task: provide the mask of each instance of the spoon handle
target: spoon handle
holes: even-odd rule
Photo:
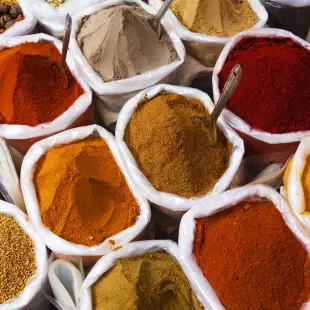
[[[66,16],[65,32],[63,40],[62,53],[61,57],[61,61],[60,66],[62,70],[65,66],[67,54],[70,37],[71,33],[72,25],[72,19],[70,15],[68,13]]]
[[[242,70],[240,65],[236,64],[231,71],[227,80],[224,86],[223,90],[219,99],[215,106],[214,110],[212,112],[210,117],[212,122],[216,122],[216,121],[224,108],[228,102],[237,86],[238,86],[241,78]]]
[[[163,4],[157,13],[154,19],[155,24],[158,25],[159,25],[161,20],[166,13],[170,6],[173,0],[165,0]]]

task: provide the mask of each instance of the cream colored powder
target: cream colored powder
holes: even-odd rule
[[[242,0],[174,0],[171,8],[179,20],[191,31],[203,34],[222,37],[229,37],[254,26],[257,21],[256,15],[249,5],[248,1]]]
[[[170,63],[177,58],[177,54],[166,32],[161,40],[159,40],[157,34],[151,27],[148,21],[152,16],[145,11],[140,7],[125,5],[120,5],[104,9],[82,19],[77,35],[77,40],[82,52],[96,72],[102,77],[104,81],[112,81],[132,77]]]

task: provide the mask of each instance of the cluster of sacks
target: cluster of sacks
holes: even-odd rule
[[[21,170],[21,187],[30,219],[13,205],[2,202],[0,212],[14,217],[34,243],[37,269],[35,274],[30,277],[23,292],[11,300],[12,309],[42,300],[41,290],[50,295],[44,284],[47,275],[55,298],[63,308],[84,309],[105,309],[107,305],[119,309],[149,305],[182,307],[186,309],[219,308],[238,309],[245,307],[249,302],[257,307],[264,306],[278,307],[277,301],[282,300],[283,305],[298,309],[309,300],[309,238],[310,229],[308,217],[310,168],[310,138],[304,138],[286,169],[280,193],[265,185],[249,185],[226,191],[221,189],[217,194],[188,198],[158,191],[150,184],[139,185],[134,176],[138,165],[127,165],[126,143],[119,139],[119,126],[116,138],[101,127],[94,125],[68,130],[34,144],[24,158]],[[176,218],[181,218],[178,245],[168,240],[156,240],[136,241],[147,238],[151,213],[149,202],[145,198],[143,193],[153,190],[163,204],[159,206],[148,196],[154,207]],[[233,165],[239,166],[243,152],[242,140],[228,127],[220,121],[218,125],[225,135],[232,135],[234,157],[239,153],[238,159]],[[137,106],[146,102],[143,94],[136,104],[125,105],[124,113],[133,112],[127,118],[126,128]],[[51,256],[48,265],[45,244],[56,254]],[[85,278],[79,256],[85,268],[92,266]],[[171,202],[179,202],[182,210],[171,206]],[[206,99],[205,95],[197,91],[200,100]],[[185,89],[173,88],[174,94]],[[261,286],[262,277],[269,280]],[[210,101],[203,101],[207,109]],[[128,205],[122,205],[123,198]],[[145,178],[140,170],[140,178]],[[102,210],[98,209],[102,201]],[[75,179],[68,179],[73,174]]]
[[[242,308],[248,299],[259,307],[264,300],[269,306],[273,299],[266,296],[281,284],[290,291],[280,290],[277,300],[283,300],[297,309],[308,300],[307,289],[301,282],[306,271],[301,266],[309,250],[308,213],[309,201],[308,178],[304,173],[308,173],[309,140],[305,139],[300,145],[286,172],[281,191],[286,200],[270,188],[263,186],[249,186],[225,192],[233,186],[243,184],[237,180],[245,151],[260,154],[289,147],[295,151],[299,142],[309,134],[309,110],[305,104],[309,98],[307,67],[310,48],[308,43],[286,31],[262,29],[246,31],[232,38],[218,38],[205,34],[194,34],[196,38],[181,35],[174,16],[171,11],[163,22],[173,51],[166,64],[148,72],[124,77],[97,67],[95,71],[87,54],[87,23],[88,17],[116,5],[121,7],[125,2],[113,0],[91,6],[94,2],[73,3],[75,9],[84,13],[74,16],[73,31],[67,61],[66,78],[56,65],[44,60],[45,56],[55,62],[60,60],[61,42],[53,37],[41,34],[15,37],[18,26],[25,25],[19,35],[29,33],[26,26],[27,21],[32,31],[36,21],[22,4],[27,0],[19,0],[25,18],[5,33],[9,38],[2,41],[0,58],[13,56],[32,74],[30,79],[8,79],[3,85],[13,84],[20,90],[13,97],[25,101],[11,109],[1,107],[0,135],[13,147],[26,154],[21,171],[21,185],[23,197],[12,201],[22,208],[24,200],[28,217],[13,206],[3,203],[2,213],[13,216],[33,242],[35,251],[36,269],[19,295],[2,304],[15,309],[27,306],[32,309],[42,302],[42,292],[48,268],[49,279],[55,296],[64,308],[101,309],[108,302],[126,305],[128,301],[116,287],[112,300],[100,299],[109,270],[132,263],[122,259],[132,257],[133,265],[163,259],[165,265],[168,260],[173,266],[172,274],[184,277],[182,287],[187,294],[184,302],[181,297],[169,301],[174,309],[189,302],[189,308]],[[180,38],[184,41],[188,52],[207,65],[215,66],[213,73],[213,101],[217,101],[232,66],[241,60],[244,78],[225,111],[218,121],[218,139],[215,144],[200,119],[209,117],[214,105],[207,95],[197,90],[163,84],[152,86],[166,78],[169,83],[175,83],[173,75],[185,60],[185,50]],[[148,238],[148,227],[151,217],[150,202],[157,209],[181,220],[178,246],[170,241],[131,241]],[[221,267],[229,265],[225,259],[234,255],[246,256],[248,251],[238,252],[219,252],[218,244],[228,233],[218,236],[219,228],[212,233],[212,225],[220,225],[223,221],[232,237],[222,248],[234,250],[236,241],[243,245],[252,230],[258,235],[266,234],[258,247],[250,237],[247,244],[254,256],[248,265],[242,265],[236,272],[233,263],[230,270]],[[76,127],[92,123],[92,89],[111,110],[120,111],[114,136],[99,126]],[[70,11],[71,0],[66,1],[57,12],[43,0],[31,0],[35,7],[47,6],[43,17],[36,13],[40,22],[60,37],[63,33],[64,17],[61,9]],[[278,257],[288,264],[278,264],[278,259],[263,274],[269,276],[274,268],[284,267],[274,274],[265,291],[252,293],[263,278],[256,278],[262,271],[255,269],[256,259],[263,253],[274,255],[273,249],[282,241]],[[287,93],[281,93],[282,87],[273,83],[279,76],[270,76],[256,67],[263,78],[248,75],[257,64],[254,59],[262,55],[266,57],[259,62],[263,67],[269,61],[285,72],[283,79],[299,76],[298,84],[286,87]],[[75,267],[66,261],[57,261],[48,267],[46,246],[57,255],[72,258],[82,255],[85,266],[98,261],[84,280]],[[257,16],[256,29],[266,24],[267,14],[258,1],[249,1],[250,5]],[[246,106],[262,94],[274,105],[273,113],[269,113],[272,106],[259,100],[256,111]],[[39,103],[46,108],[45,113],[30,115],[28,107]],[[228,285],[236,290],[232,297],[222,285],[223,274],[229,278]],[[0,97],[10,105],[14,94],[3,89]],[[152,15],[155,10],[140,1],[136,0],[133,3]],[[46,98],[26,97],[30,83],[34,94],[49,94]],[[234,215],[242,220],[248,230],[235,227]],[[248,45],[253,54],[240,56],[243,44]],[[210,234],[218,242],[210,244],[200,241]],[[247,82],[254,84],[252,97],[243,96],[249,89]],[[284,232],[282,238],[269,238],[274,230]],[[251,284],[244,274],[244,270],[254,270]],[[157,305],[167,301],[166,291],[162,291]],[[143,308],[149,308],[153,301],[146,295]],[[45,73],[38,85],[35,74],[40,70]],[[270,223],[258,222],[270,214]],[[297,284],[293,291],[290,285],[292,276]],[[221,260],[210,267],[205,262],[216,262],[220,256]],[[176,282],[172,285],[176,292],[181,291]],[[292,110],[289,103],[301,103]],[[163,269],[152,272],[164,275]],[[159,259],[166,251],[169,257]],[[283,256],[291,251],[294,257]],[[72,288],[66,287],[72,278]],[[270,89],[265,85],[267,75]],[[254,83],[261,83],[256,91]],[[289,269],[289,277],[282,276]],[[146,285],[139,277],[139,285]],[[292,95],[291,88],[299,91]],[[28,124],[22,123],[27,115]],[[28,56],[22,59],[21,51]],[[36,60],[38,53],[42,62]],[[255,183],[265,183],[260,179]],[[253,216],[261,212],[261,217]]]

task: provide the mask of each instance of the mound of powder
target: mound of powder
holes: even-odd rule
[[[227,168],[229,160],[228,143],[222,132],[218,131],[218,138],[215,146],[212,136],[199,117],[209,118],[209,114],[200,100],[194,99],[171,93],[162,93],[137,107],[126,129],[124,139],[139,167],[146,177],[157,190],[177,194],[184,197],[190,197],[199,196],[207,193],[211,190]]]
[[[50,44],[36,43],[24,43],[17,46],[0,51],[0,78],[2,82],[0,89],[1,104],[0,107],[0,123],[25,125],[34,126],[52,121],[66,111],[76,100],[83,92],[83,90],[73,76],[67,66],[65,68],[67,79],[58,65],[60,63],[61,55],[55,46]]]
[[[19,295],[24,289],[30,277],[34,275],[36,271],[36,267],[35,250],[33,242],[30,237],[26,234],[13,217],[5,214],[0,214],[0,304],[1,304]]]
[[[117,165],[107,144],[100,138],[88,138],[81,141],[49,149],[46,155],[40,159],[34,178],[34,182],[40,207],[40,211],[43,223],[59,236],[71,242],[91,246],[98,245],[111,236],[116,234],[134,224],[139,213],[139,208],[136,201],[131,192],[121,171]]]
[[[132,257],[119,259],[116,263],[114,267],[101,277],[92,287],[93,305],[94,310],[103,310],[108,309],[115,310],[152,309],[171,310],[190,310],[203,309],[193,292],[186,277],[177,261],[169,254],[165,252],[154,252]]]
[[[247,0],[195,0],[191,1],[185,0],[174,0],[171,6],[172,10],[181,23],[191,31],[207,35],[223,37],[230,37],[255,25],[257,21],[256,15],[250,6]]]
[[[196,219],[196,227],[193,251],[197,262],[206,278],[210,283],[225,308],[234,310],[263,309],[278,310],[282,309],[299,310],[304,302],[308,301],[310,296],[310,282],[309,255],[305,249],[286,224],[281,214],[272,203],[265,201],[246,202],[246,201],[206,218]]]
[[[231,70],[238,62],[242,69],[242,77],[239,85],[233,94],[227,106],[227,108],[241,118],[246,122],[253,127],[270,133],[277,134],[310,130],[310,54],[309,50],[289,39],[284,38],[259,38],[244,38],[235,46],[228,56],[219,75],[219,85],[221,92],[223,88]]]
[[[104,81],[110,81],[123,79],[135,76],[160,67],[169,64],[177,58],[177,54],[166,32],[159,41],[157,34],[151,27],[148,21],[152,16],[145,11],[140,7],[124,5],[111,7],[85,17],[81,20],[79,29],[77,33],[77,40],[82,52],[96,72],[101,76]]]

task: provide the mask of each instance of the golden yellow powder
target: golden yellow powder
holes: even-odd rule
[[[310,154],[307,158],[306,163],[302,176],[302,184],[305,198],[306,206],[306,210],[309,211],[310,209]]]
[[[248,1],[242,0],[174,0],[171,9],[183,25],[193,32],[215,36],[224,37],[230,37],[255,25],[257,21],[256,15],[249,5]]]

